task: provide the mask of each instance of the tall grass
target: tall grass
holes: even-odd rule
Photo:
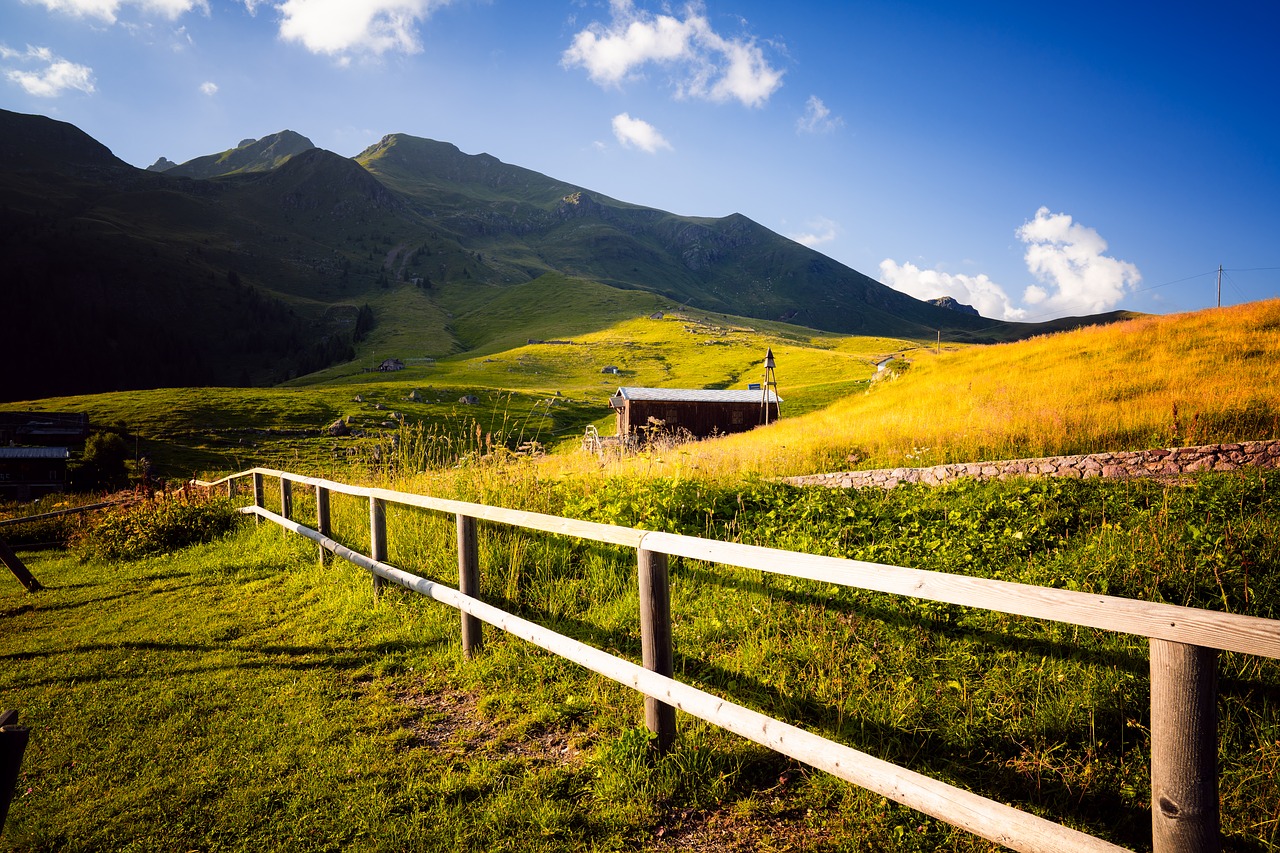
[[[603,465],[605,471],[633,474],[655,468],[669,475],[735,478],[746,474],[783,475],[846,468],[917,466],[954,462],[1149,448],[1280,437],[1280,411],[1274,392],[1280,361],[1280,299],[1175,316],[1157,316],[1000,345],[935,355],[918,349],[910,369],[896,379],[875,383],[864,393],[848,397],[820,411],[783,420],[752,432],[689,445],[659,461],[644,457]],[[563,460],[563,472],[598,468],[591,460]]]

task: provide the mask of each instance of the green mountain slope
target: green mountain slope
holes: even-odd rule
[[[232,174],[270,171],[278,167],[291,157],[316,147],[309,139],[292,131],[285,130],[258,140],[247,140],[236,148],[216,154],[203,156],[169,168],[152,170],[162,171],[171,177],[186,177],[208,179]]]
[[[636,307],[665,303],[846,333],[932,339],[940,329],[948,340],[980,342],[1025,337],[1040,327],[1001,323],[914,300],[738,215],[718,219],[685,217],[621,202],[484,155],[466,155],[450,144],[400,135],[388,136],[355,158],[341,158],[288,131],[165,171],[136,170],[70,124],[0,110],[0,250],[9,261],[8,306],[17,323],[0,341],[0,358],[17,367],[0,385],[0,401],[164,385],[275,384],[351,358],[433,357],[570,330],[586,334],[582,298]]]
[[[931,335],[941,328],[957,338],[994,340],[1021,336],[1025,329],[914,300],[738,214],[718,219],[685,217],[621,202],[519,167],[507,165],[488,155],[466,155],[450,144],[391,134],[355,159],[388,186],[405,194],[411,206],[466,245],[479,251],[490,266],[512,282],[550,272],[592,279],[621,288],[650,290],[703,309],[790,322],[827,330],[868,334]]]

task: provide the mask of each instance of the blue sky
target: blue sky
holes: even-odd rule
[[[698,217],[740,213],[916,297],[952,295],[990,317],[1035,320],[1121,308],[1163,314],[1215,305],[1218,265],[1224,266],[1222,302],[1228,304],[1280,296],[1280,5],[1270,2],[1106,4],[710,1],[691,4],[555,0],[0,0],[0,107],[71,121],[138,167],[164,156],[180,163],[287,127],[340,154],[353,156],[385,134],[399,132],[451,142],[622,200]]]

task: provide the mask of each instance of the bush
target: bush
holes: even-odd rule
[[[99,559],[133,560],[149,555],[210,541],[233,530],[241,518],[230,499],[179,494],[171,496],[160,496],[134,504],[113,509],[105,513],[91,526],[74,537],[70,547],[82,560]]]
[[[75,489],[83,491],[121,488],[128,484],[127,458],[128,450],[126,442],[117,432],[97,432],[90,435],[86,441],[82,458],[78,464],[72,466],[70,473],[71,484]]]

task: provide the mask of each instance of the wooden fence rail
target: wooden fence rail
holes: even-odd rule
[[[314,540],[321,549],[370,571],[377,591],[387,580],[460,610],[464,650],[469,657],[481,648],[480,621],[490,624],[645,694],[645,719],[660,749],[674,741],[676,708],[864,788],[1014,850],[1043,853],[1123,850],[1115,845],[862,753],[673,680],[667,558],[677,556],[851,587],[1146,637],[1150,642],[1151,711],[1152,836],[1154,853],[1217,853],[1221,848],[1217,776],[1217,652],[1223,650],[1280,659],[1280,621],[1157,603],[829,557],[616,526],[369,487],[360,487],[258,467],[201,486],[225,485],[232,495],[236,478],[252,477],[254,504],[241,510]],[[643,666],[638,666],[479,601],[476,519],[632,548],[637,552]],[[417,576],[386,563],[386,502],[422,508],[455,516],[459,550],[459,590]],[[371,539],[368,556],[333,540],[329,527],[329,495],[331,491],[370,500]],[[306,484],[316,489],[317,527],[309,528],[292,519],[291,484]],[[265,508],[262,477],[281,478],[281,513]]]

